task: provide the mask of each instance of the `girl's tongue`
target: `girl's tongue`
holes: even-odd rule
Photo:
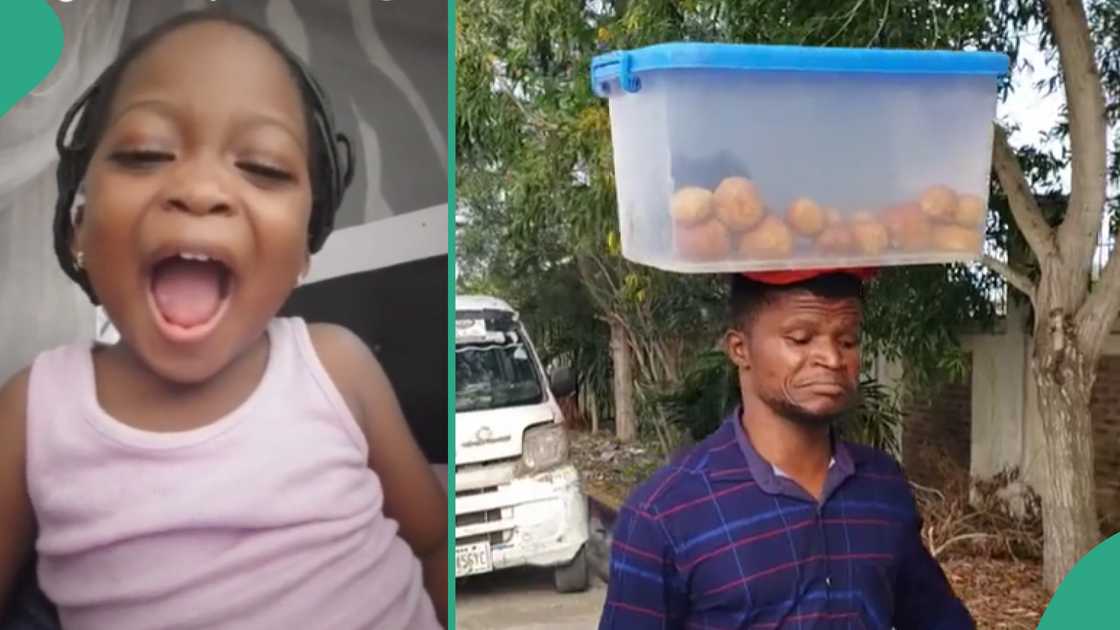
[[[224,278],[226,271],[220,263],[190,260],[174,257],[156,266],[153,273],[152,288],[156,305],[163,317],[170,323],[187,328],[202,324],[210,320],[217,312],[221,304]]]

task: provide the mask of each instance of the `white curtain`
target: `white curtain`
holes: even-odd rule
[[[54,257],[51,219],[57,195],[54,170],[57,158],[54,142],[58,127],[65,111],[116,54],[126,26],[130,2],[75,2],[67,4],[51,2],[61,19],[66,42],[59,61],[48,77],[0,120],[0,309],[0,382],[29,363],[38,352],[57,345],[93,336],[95,324],[94,310],[80,290],[62,274]]]

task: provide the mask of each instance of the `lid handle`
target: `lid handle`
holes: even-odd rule
[[[623,52],[619,61],[619,81],[620,85],[625,92],[635,93],[640,90],[641,86],[640,80],[632,74],[633,55],[629,52]]]

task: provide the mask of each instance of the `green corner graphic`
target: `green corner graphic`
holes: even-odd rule
[[[1117,592],[1117,574],[1120,569],[1120,534],[1111,537],[1096,547],[1076,564],[1064,579],[1046,609],[1038,626],[1039,630],[1064,630],[1070,628],[1093,628],[1114,627],[1118,622],[1113,600]]]
[[[7,113],[11,107],[39,84],[50,72],[59,59],[63,48],[63,31],[59,18],[46,0],[6,0],[0,3],[0,117]]]

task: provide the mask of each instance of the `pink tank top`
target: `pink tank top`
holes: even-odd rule
[[[383,496],[379,479],[367,466],[367,444],[349,409],[319,361],[302,319],[276,319],[269,325],[270,351],[264,377],[253,394],[233,413],[200,429],[175,433],[152,433],[130,427],[109,416],[97,402],[90,345],[70,345],[39,355],[32,369],[29,386],[27,463],[29,491],[38,524],[38,576],[44,592],[57,604],[66,630],[237,629],[439,629],[432,602],[423,587],[419,561],[397,533],[398,524],[382,514]]]

